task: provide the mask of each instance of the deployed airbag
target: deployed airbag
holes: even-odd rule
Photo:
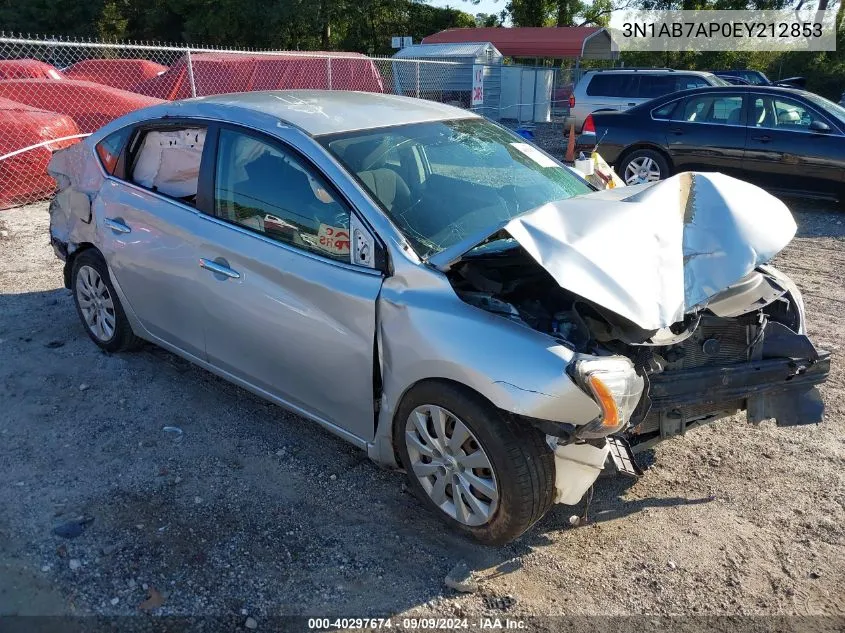
[[[171,131],[151,131],[146,134],[133,173],[133,181],[144,187],[175,198],[185,198],[197,195],[200,164],[206,131],[202,129],[184,129]]]

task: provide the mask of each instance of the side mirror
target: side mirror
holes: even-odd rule
[[[809,126],[809,130],[816,133],[828,133],[832,131],[829,125],[823,122],[818,120],[813,120]]]

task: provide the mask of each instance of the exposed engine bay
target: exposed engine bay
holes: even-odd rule
[[[624,436],[637,451],[666,438],[745,409],[752,423],[775,416],[780,426],[820,421],[822,406],[818,401],[818,413],[806,410],[807,402],[803,402],[801,411],[792,410],[784,403],[795,396],[794,386],[803,394],[824,380],[829,365],[803,333],[803,305],[798,292],[786,278],[770,267],[760,266],[738,282],[711,297],[709,301],[688,311],[683,321],[659,330],[645,330],[632,322],[566,290],[503,230],[469,251],[446,273],[459,297],[467,303],[546,334],[574,351],[595,356],[622,355],[630,359],[648,386]],[[766,381],[756,379],[766,372]],[[800,374],[802,380],[791,383]],[[782,389],[789,382],[789,390]]]

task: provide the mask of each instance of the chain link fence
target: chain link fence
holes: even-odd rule
[[[132,110],[169,100],[216,94],[277,89],[309,89],[354,90],[412,96],[466,108],[493,119],[513,119],[517,125],[566,115],[572,79],[559,70],[539,78],[535,68],[529,85],[530,68],[409,59],[373,58],[356,53],[330,52],[254,51],[139,43],[82,42],[59,38],[11,36],[0,32],[0,210],[50,197],[55,186],[45,169],[53,152],[74,142]],[[518,90],[511,77],[506,91],[505,75],[519,71]]]

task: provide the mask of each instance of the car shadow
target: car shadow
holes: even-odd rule
[[[607,521],[649,509],[704,501],[677,498],[628,500],[625,493],[634,480],[603,476],[596,484],[589,506],[557,507],[516,542],[500,547],[488,547],[450,529],[408,490],[403,474],[378,467],[362,452],[320,428],[150,344],[137,353],[105,354],[91,342],[80,325],[69,290],[53,290],[0,295],[0,396],[4,409],[3,439],[6,459],[0,461],[0,479],[16,482],[0,491],[9,546],[0,559],[28,559],[58,593],[79,613],[134,614],[150,595],[143,585],[157,586],[166,602],[152,614],[239,616],[245,610],[263,617],[282,615],[392,615],[455,593],[443,585],[446,575],[460,561],[495,578],[519,571],[526,553],[554,544],[558,532],[572,529],[570,515],[586,516],[588,522]],[[52,533],[53,528],[75,516],[91,516],[82,534],[69,542]],[[113,609],[101,604],[103,595],[120,598]],[[85,573],[67,565],[71,558]]]
[[[577,506],[556,506],[549,515],[549,520],[557,524],[561,523],[560,519],[573,516],[579,516],[579,526],[615,520],[638,513],[648,509],[695,505],[712,502],[713,497],[695,498],[691,499],[683,497],[643,498],[628,499],[625,495],[629,488],[637,482],[635,478],[623,475],[611,475],[599,479],[593,488]]]
[[[715,501],[712,497],[690,499],[676,496],[657,498],[634,499],[626,498],[626,493],[637,480],[631,477],[609,473],[604,473],[580,503],[574,506],[554,505],[545,517],[520,538],[508,545],[497,547],[488,547],[462,537],[451,535],[449,549],[453,556],[458,555],[473,571],[487,579],[500,578],[521,570],[523,557],[538,549],[546,548],[556,542],[559,533],[569,530],[579,530],[593,524],[616,520],[645,511],[689,505],[697,505]]]

